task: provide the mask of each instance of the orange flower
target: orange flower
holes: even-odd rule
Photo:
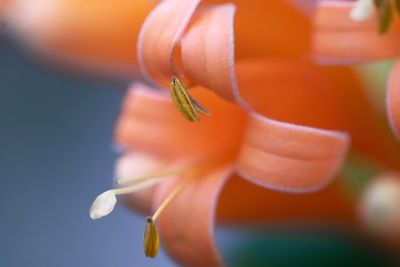
[[[378,13],[373,6],[372,0],[359,0],[358,2],[354,1],[326,1],[320,2],[317,8],[315,23],[316,25],[316,31],[314,41],[314,48],[316,57],[319,62],[333,64],[344,64],[365,63],[394,57],[400,54],[400,26],[398,17],[396,16],[391,24],[384,24],[392,27],[390,29],[384,28],[387,32],[383,34],[378,32],[377,25],[382,25],[382,22],[390,23],[393,10],[389,9],[389,13]],[[393,131],[399,139],[400,136],[400,63],[396,63],[393,69],[388,83],[387,102],[387,114]],[[368,5],[359,11],[358,5],[371,1]],[[385,4],[391,1],[380,1]],[[357,12],[361,12],[360,16]]]
[[[223,263],[214,244],[212,231],[217,207],[217,218],[224,221],[246,222],[258,220],[313,219],[352,223],[355,216],[354,207],[336,182],[320,192],[306,195],[286,194],[282,192],[303,193],[322,189],[334,178],[343,161],[348,144],[347,134],[332,129],[347,130],[354,138],[354,150],[367,154],[388,166],[398,166],[399,149],[393,139],[386,138],[387,134],[381,119],[370,107],[358,80],[350,71],[343,68],[319,68],[307,62],[292,61],[306,51],[308,33],[306,21],[298,27],[305,30],[298,46],[290,44],[292,53],[282,48],[279,59],[246,59],[246,54],[265,55],[273,38],[264,36],[266,48],[254,51],[238,50],[235,63],[233,46],[244,47],[253,44],[245,38],[234,41],[233,19],[235,9],[233,5],[199,5],[199,1],[168,0],[160,3],[145,22],[139,37],[138,56],[143,72],[161,87],[167,87],[172,76],[177,76],[192,86],[190,93],[213,113],[197,124],[186,121],[179,113],[167,93],[141,84],[133,85],[126,98],[116,131],[116,140],[126,151],[117,166],[118,183],[124,186],[106,192],[95,201],[91,214],[95,218],[108,214],[115,203],[115,195],[129,194],[127,204],[146,214],[154,212],[146,230],[145,247],[146,255],[153,257],[158,243],[153,223],[159,219],[160,233],[168,252],[182,265],[199,266],[219,266]],[[244,34],[244,27],[249,21],[243,20],[236,23],[235,31]],[[371,144],[370,139],[383,140],[378,144]],[[291,24],[294,33],[298,30]],[[298,126],[299,122],[309,126]]]
[[[24,44],[34,51],[55,61],[71,67],[103,73],[110,73],[114,75],[131,77],[137,66],[135,47],[138,32],[147,14],[155,5],[155,1],[143,0],[120,0],[116,2],[111,0],[91,1],[71,0],[6,0],[2,7],[2,15],[7,24],[7,28],[20,38]]]
[[[1,7],[2,15],[7,23],[9,29],[23,41],[30,49],[62,64],[76,68],[126,77],[131,77],[137,66],[136,51],[136,40],[140,27],[148,13],[155,5],[157,1],[141,0],[122,0],[117,2],[109,0],[95,1],[65,0],[37,0],[33,1],[19,0],[7,0]],[[235,30],[237,43],[236,50],[236,57],[251,57],[263,55],[296,58],[302,57],[305,50],[309,49],[309,38],[310,26],[307,20],[282,1],[235,0],[240,11],[236,18],[237,26]],[[266,26],[255,28],[251,26],[255,23]],[[291,31],[290,35],[280,34]],[[225,2],[213,0],[208,2]],[[295,24],[296,31],[292,31]],[[278,27],[269,25],[280,25]]]

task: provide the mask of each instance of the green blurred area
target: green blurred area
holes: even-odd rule
[[[236,267],[245,267],[249,266],[256,267],[355,267],[399,267],[395,260],[375,246],[371,243],[358,240],[346,233],[326,228],[316,227],[271,227],[265,229],[257,228],[238,229],[234,227],[221,229],[219,235],[224,237],[218,239],[225,258],[229,266]]]

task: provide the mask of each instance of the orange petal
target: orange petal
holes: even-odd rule
[[[231,4],[215,6],[202,8],[198,11],[181,43],[181,49],[182,63],[185,75],[194,83],[199,84],[212,90],[227,100],[240,100],[236,80],[234,62],[234,44],[233,21],[235,10],[235,6]]]
[[[331,224],[339,224],[347,226],[357,226],[357,212],[355,203],[348,196],[339,181],[334,182],[327,187],[320,191],[308,194],[289,194],[282,192],[272,190],[268,190],[247,181],[239,176],[235,176],[227,182],[221,194],[218,206],[218,219],[224,222],[245,223],[243,224],[256,223],[276,224],[285,223],[290,223],[292,224],[308,222],[315,224],[328,222]],[[237,199],[240,195],[240,201]]]
[[[138,40],[137,48],[139,63],[143,74],[150,80],[154,80],[165,86],[169,83],[169,79],[175,74],[173,68],[173,56],[174,50],[181,38],[192,15],[200,2],[200,0],[167,0],[161,2],[150,14],[145,21],[140,32]]]
[[[397,61],[393,68],[388,84],[387,101],[387,112],[390,125],[393,131],[400,141],[400,61]]]
[[[13,0],[5,3],[5,18],[9,28],[15,32],[17,36],[23,38],[24,44],[30,45],[32,49],[58,62],[72,66],[97,71],[128,74],[132,77],[132,72],[137,66],[136,54],[134,49],[140,28],[146,16],[155,5],[154,1],[142,0],[121,0],[117,2],[110,0],[92,1],[70,0],[37,0],[33,1]]]
[[[153,155],[148,154],[139,152],[134,152],[130,151],[121,156],[117,161],[115,167],[115,175],[116,179],[125,178],[135,177],[146,176],[152,173],[155,173],[165,168],[168,162],[164,159],[159,158]],[[154,190],[156,186],[155,185],[142,190],[128,195],[124,197],[124,201],[128,207],[135,211],[148,215],[151,211],[152,199]]]
[[[237,12],[235,16],[234,30],[235,36],[235,56],[237,60],[248,58],[265,57],[269,58],[273,55],[274,57],[304,59],[304,55],[309,53],[310,49],[310,40],[311,32],[310,21],[293,6],[286,1],[237,0],[227,1],[225,0],[210,0],[206,2],[224,4],[228,2],[234,3],[237,8]]]
[[[398,19],[395,20],[390,31],[384,34],[379,34],[377,28],[377,21],[376,14],[368,20],[363,22],[353,21],[350,17],[350,13],[355,3],[354,1],[321,1],[317,7],[315,24],[316,26],[316,32],[314,38],[314,53],[317,60],[323,63],[357,63],[389,58],[396,56],[400,54],[400,24]]]
[[[224,265],[215,245],[214,238],[214,223],[218,197],[225,183],[232,173],[232,167],[226,167],[205,176],[199,177],[187,185],[184,189],[173,201],[161,215],[159,221],[160,233],[168,253],[182,266],[201,266],[218,267]],[[156,191],[154,207],[158,207],[171,191],[178,186],[182,179],[174,179],[163,182]]]
[[[197,84],[212,90],[227,100],[234,100],[242,104],[237,87],[234,66],[234,45],[233,20],[235,8],[232,4],[202,6],[195,11],[194,17],[183,35],[181,29],[185,28],[190,17],[193,13],[193,6],[188,6],[189,1],[183,2],[184,6],[176,5],[175,1],[171,0],[161,3],[148,18],[142,29],[138,47],[138,53],[142,68],[146,74],[162,86],[166,87],[172,75],[179,73],[181,77],[188,78],[188,84]],[[238,22],[235,30],[239,33],[238,46],[238,59],[244,56],[269,55],[279,50],[276,54],[281,56],[282,50],[289,51],[284,55],[299,53],[299,48],[303,53],[308,45],[308,23],[287,4],[276,2],[263,4],[253,1],[236,1],[241,11],[238,17]],[[287,14],[283,22],[278,25],[283,25],[294,32],[289,35],[281,35],[281,30],[274,27],[282,17],[283,14]],[[170,18],[170,11],[178,7],[178,16],[174,17],[172,27],[168,26],[168,30],[164,30],[164,25]],[[181,50],[174,53],[174,49],[180,41]],[[289,41],[293,37],[301,48]],[[268,25],[261,29],[253,24]],[[256,10],[272,10],[267,14]],[[272,33],[267,36],[263,36],[264,32]],[[176,66],[174,66],[174,59],[177,59]],[[178,23],[177,19],[181,19],[181,23]],[[254,49],[255,44],[260,46]]]
[[[301,126],[272,120],[257,114],[251,114],[244,143],[241,150],[238,162],[238,171],[245,178],[252,182],[262,186],[276,190],[299,193],[319,190],[328,184],[336,175],[344,160],[349,144],[349,137],[344,133]]]
[[[400,145],[392,135],[384,115],[379,113],[372,105],[366,92],[357,76],[351,69],[342,67],[322,67],[298,61],[276,60],[270,59],[266,60],[252,60],[237,62],[237,75],[242,97],[251,104],[257,112],[276,120],[325,129],[330,129],[348,132],[352,139],[352,150],[367,156],[371,159],[387,167],[400,168]]]
[[[243,131],[246,115],[241,109],[225,101],[208,91],[203,89],[193,89],[193,95],[212,112],[212,116],[206,118],[198,123],[193,123],[186,120],[179,112],[171,101],[170,96],[163,91],[159,90],[153,90],[141,84],[134,84],[127,95],[123,106],[122,113],[118,121],[115,134],[116,141],[120,144],[128,148],[149,151],[157,154],[174,157],[179,156],[200,156],[204,153],[213,153],[229,148],[238,149],[242,138]]]

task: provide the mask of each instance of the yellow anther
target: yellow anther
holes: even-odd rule
[[[174,103],[182,115],[188,120],[192,122],[196,122],[201,121],[199,117],[198,112],[200,112],[206,115],[210,115],[211,113],[194,99],[190,96],[186,88],[182,85],[177,77],[172,77],[170,85],[170,91],[171,97]]]
[[[157,256],[159,248],[159,236],[157,228],[155,223],[151,216],[146,218],[147,222],[146,227],[144,235],[144,244],[143,242],[144,248],[144,252],[146,257],[154,258]]]

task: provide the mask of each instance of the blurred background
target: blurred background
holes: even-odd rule
[[[114,163],[119,154],[113,148],[113,129],[129,79],[112,79],[94,75],[82,75],[74,68],[68,71],[33,55],[2,30],[0,36],[0,211],[0,267],[28,267],[147,266],[176,266],[162,250],[155,260],[146,259],[143,253],[142,242],[145,221],[143,217],[129,212],[119,204],[111,216],[98,221],[91,221],[88,215],[89,207],[96,196],[112,185]],[[398,266],[392,258],[372,243],[329,228],[307,226],[251,227],[224,225],[217,228],[217,242],[229,266],[297,266],[336,266],[341,267],[354,266],[373,267]],[[4,23],[3,28],[9,27]]]

